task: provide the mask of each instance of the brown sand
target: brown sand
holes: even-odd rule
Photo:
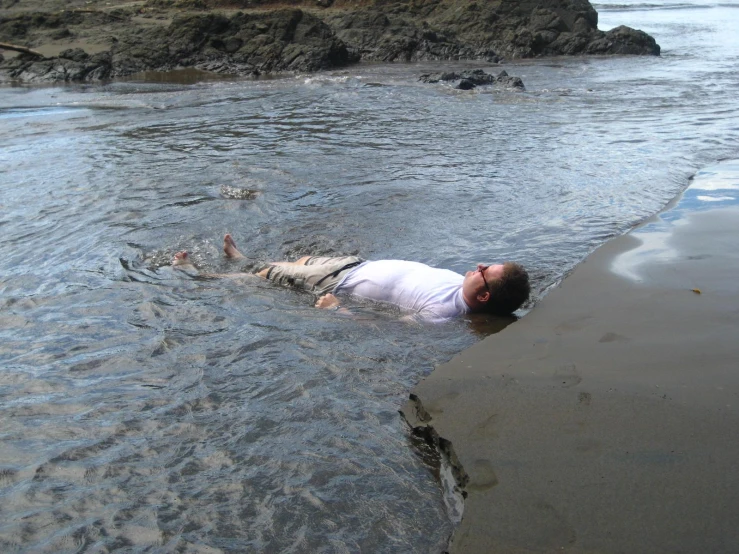
[[[690,212],[661,232],[648,233],[645,225],[597,250],[522,320],[475,345],[435,371],[413,391],[438,435],[448,440],[468,476],[463,520],[454,536],[451,551],[469,553],[566,552],[739,552],[739,226],[739,206]],[[413,422],[415,406],[410,402],[403,412]]]

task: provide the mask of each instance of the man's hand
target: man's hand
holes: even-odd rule
[[[319,308],[324,309],[339,307],[340,302],[333,294],[329,293],[320,297],[317,301],[315,307]]]

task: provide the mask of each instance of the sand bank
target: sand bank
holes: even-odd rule
[[[449,440],[462,468],[466,497],[463,519],[453,538],[451,552],[739,552],[739,440],[739,204],[739,162],[721,164],[699,173],[676,206],[598,249],[522,320],[475,345],[435,371],[411,392],[419,399],[403,409],[408,420],[417,422],[417,407],[441,438]]]

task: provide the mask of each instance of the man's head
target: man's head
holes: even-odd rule
[[[530,286],[528,274],[520,264],[510,262],[504,264],[488,265],[478,264],[477,269],[466,273],[463,285],[463,293],[465,301],[473,311],[483,311],[493,313],[497,315],[508,315],[515,311],[528,299],[530,292]]]

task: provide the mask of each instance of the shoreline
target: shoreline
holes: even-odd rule
[[[480,342],[439,367],[414,388],[402,412],[409,424],[447,452],[466,498],[462,521],[455,531],[449,552],[623,552],[732,551],[739,548],[739,530],[732,524],[739,512],[738,477],[732,469],[739,450],[733,439],[739,422],[739,372],[734,371],[739,323],[739,248],[739,210],[734,191],[739,188],[739,162],[723,162],[700,171],[687,189],[662,212],[597,249],[520,321]]]

